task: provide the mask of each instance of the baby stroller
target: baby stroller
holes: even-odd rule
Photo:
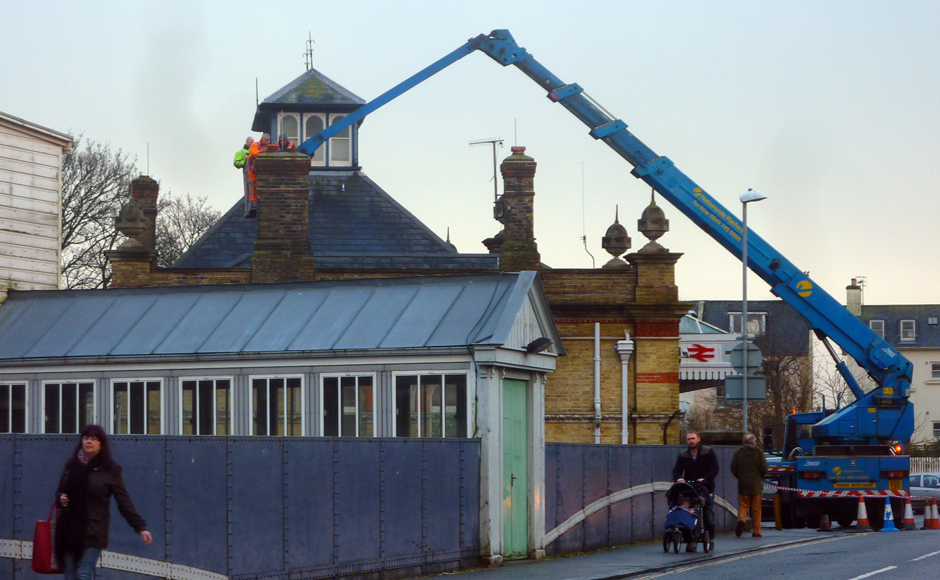
[[[708,534],[703,530],[705,498],[707,491],[698,483],[692,484],[684,482],[677,482],[671,486],[666,495],[669,511],[666,519],[663,540],[663,549],[667,553],[672,545],[675,553],[679,552],[681,544],[694,545],[701,541],[703,545],[703,552],[708,554],[710,546]]]

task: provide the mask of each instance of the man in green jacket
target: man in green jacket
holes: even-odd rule
[[[744,445],[735,452],[731,464],[731,471],[738,481],[738,501],[739,505],[735,533],[739,538],[743,532],[748,511],[750,509],[753,526],[753,537],[761,537],[761,503],[763,488],[763,480],[769,469],[764,453],[756,446],[756,436],[751,433],[747,433],[744,438]]]
[[[245,144],[242,149],[238,150],[235,155],[234,164],[235,168],[243,169],[247,162],[251,147],[255,140],[251,137],[248,137]]]

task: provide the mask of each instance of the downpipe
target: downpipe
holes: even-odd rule
[[[601,360],[600,353],[600,324],[595,322],[594,327],[594,415],[595,426],[594,435],[594,443],[599,444],[601,440],[601,416],[600,379],[600,374],[601,370],[600,365]]]

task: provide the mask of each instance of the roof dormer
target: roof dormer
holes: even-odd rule
[[[258,105],[252,127],[253,131],[270,133],[274,143],[282,133],[297,146],[365,104],[364,100],[333,81],[315,69],[311,68],[302,75],[265,99]],[[333,137],[316,151],[311,160],[311,168],[350,170],[359,168],[358,149],[358,134],[359,122]]]

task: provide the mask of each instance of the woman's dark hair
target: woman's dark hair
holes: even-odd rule
[[[101,445],[100,450],[96,457],[102,467],[106,469],[111,467],[114,463],[110,449],[108,438],[104,430],[100,425],[94,424],[89,424],[84,427],[79,435],[79,440],[68,463],[69,467],[74,462],[78,460],[78,453],[83,449],[82,439],[87,436],[97,438]]]

